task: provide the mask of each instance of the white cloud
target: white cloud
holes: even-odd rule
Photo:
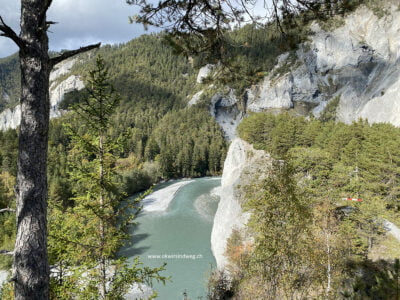
[[[92,43],[100,42],[105,43],[118,43],[125,42],[144,33],[143,26],[136,24],[129,24],[128,17],[135,14],[135,7],[126,4],[125,0],[53,0],[53,3],[49,10],[47,20],[58,22],[58,24],[51,26],[48,33],[51,50],[72,49]],[[19,32],[18,26],[19,22],[20,0],[0,0],[0,14],[9,25],[17,32]],[[13,44],[4,37],[0,37],[0,58],[9,55],[18,50]]]

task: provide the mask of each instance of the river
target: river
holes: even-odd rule
[[[140,257],[145,266],[154,267],[160,266],[165,262],[167,263],[166,270],[161,275],[166,276],[171,276],[171,280],[164,285],[156,282],[153,287],[158,293],[158,299],[165,300],[183,299],[183,295],[185,291],[190,299],[206,299],[207,289],[207,279],[212,267],[215,267],[215,260],[212,254],[210,240],[213,218],[216,211],[219,199],[218,194],[218,189],[220,185],[220,178],[212,177],[179,180],[157,185],[152,194],[145,198],[143,210],[137,219],[138,224],[132,231],[132,245],[128,248],[122,249],[121,254],[127,256],[131,261],[136,255]]]

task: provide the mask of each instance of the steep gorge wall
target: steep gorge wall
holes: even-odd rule
[[[277,64],[262,81],[248,88],[243,99],[236,98],[233,92],[217,93],[209,100],[211,113],[215,116],[229,139],[235,138],[235,130],[245,113],[295,109],[300,114],[312,113],[318,117],[329,102],[339,96],[340,100],[336,109],[336,117],[338,121],[349,123],[360,118],[367,119],[370,123],[387,122],[400,127],[400,11],[395,1],[384,1],[381,6],[386,6],[386,14],[379,17],[371,10],[363,6],[339,22],[340,26],[327,32],[316,23],[311,24],[311,34],[308,41],[301,45],[297,51],[283,54],[277,58]],[[213,69],[208,66],[200,76],[210,75]],[[204,92],[210,87],[204,87]]]
[[[386,10],[390,12],[380,18],[364,6],[360,8],[346,18],[343,25],[330,32],[324,30],[315,22],[311,27],[313,33],[309,41],[300,46],[295,55],[287,53],[278,57],[276,67],[260,82],[247,90],[244,112],[259,112],[294,109],[302,105],[306,107],[300,114],[312,113],[318,117],[329,102],[337,97],[341,98],[335,112],[338,121],[349,123],[360,118],[368,119],[369,123],[386,122],[400,127],[400,11],[395,5]],[[210,112],[220,124],[229,139],[233,140],[230,146],[224,167],[222,179],[221,199],[215,216],[211,239],[213,252],[219,268],[223,268],[228,261],[224,256],[227,240],[234,229],[242,229],[250,216],[242,212],[238,187],[254,179],[255,170],[264,168],[272,163],[268,155],[261,151],[254,150],[251,145],[235,137],[235,130],[245,113],[239,109],[240,101],[232,91],[227,93],[216,93],[210,100]]]
[[[330,32],[325,31],[315,22],[311,27],[313,34],[310,42],[303,44],[297,52],[295,60],[288,58],[283,59],[282,64],[298,66],[284,74],[276,77],[270,76],[266,78],[259,88],[251,91],[252,97],[249,97],[248,107],[250,111],[260,111],[270,108],[293,108],[297,102],[311,103],[315,105],[313,112],[317,116],[331,99],[338,96],[340,100],[337,110],[337,119],[346,123],[362,118],[368,119],[369,122],[388,122],[400,127],[400,11],[392,6],[389,14],[380,18],[367,8],[362,7],[344,19],[344,25]]]
[[[263,176],[272,162],[270,156],[261,150],[255,150],[251,145],[239,138],[235,138],[232,142],[229,148],[227,156],[224,165],[223,175],[221,181],[220,200],[217,211],[215,215],[214,220],[211,237],[211,243],[212,251],[216,259],[218,268],[222,268],[227,264],[227,260],[224,254],[226,250],[226,243],[231,234],[233,229],[239,230],[243,228],[249,217],[248,213],[243,213],[241,205],[240,186],[253,181],[257,177]]]
[[[68,74],[76,61],[75,59],[71,59],[56,65],[50,75],[50,79],[51,83],[49,93],[50,91],[50,118],[59,117],[62,112],[57,108],[63,99],[64,95],[69,92],[75,90],[79,90],[84,88],[84,84],[80,77],[73,75],[68,76],[65,80],[59,81],[57,80],[62,76]],[[21,112],[20,105],[13,108],[9,108],[0,113],[0,130],[5,130],[10,128],[14,129],[20,124],[21,118]]]

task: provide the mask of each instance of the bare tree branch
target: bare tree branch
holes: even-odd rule
[[[0,209],[0,213],[9,212],[15,212],[15,209],[9,208],[3,208],[5,209]]]
[[[24,50],[25,47],[23,41],[15,32],[12,28],[5,24],[5,23],[2,17],[0,15],[0,36],[8,37],[9,38],[15,42],[18,47],[22,50]]]
[[[95,44],[84,47],[79,48],[79,49],[67,51],[60,55],[51,59],[51,65],[52,67],[60,62],[78,54],[86,52],[96,48],[99,48],[101,44],[102,43],[98,43],[96,44]]]
[[[14,255],[14,251],[4,250],[0,250],[0,254],[5,255]]]

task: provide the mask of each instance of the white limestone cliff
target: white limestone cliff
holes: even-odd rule
[[[306,115],[311,112],[318,117],[329,102],[336,97],[340,98],[336,113],[337,120],[347,123],[363,118],[371,123],[386,122],[400,127],[400,12],[397,1],[386,1],[381,4],[387,6],[387,14],[379,17],[363,5],[345,18],[341,26],[330,31],[324,31],[316,22],[311,25],[312,34],[307,42],[301,45],[296,52],[283,54],[278,57],[276,67],[260,82],[248,88],[245,97],[240,100],[232,93],[224,94],[217,92],[210,99],[210,111],[231,141],[235,136],[235,129],[245,114],[252,112],[258,112],[294,109],[300,114]],[[206,66],[199,72],[199,76],[210,75],[213,70]]]
[[[69,73],[76,60],[75,59],[71,59],[56,65],[50,75],[51,82],[49,91],[50,93],[50,118],[58,117],[63,113],[57,108],[63,99],[64,95],[69,92],[75,90],[79,90],[84,88],[84,84],[80,77],[75,75],[71,75],[64,80],[60,82],[57,79],[61,76]],[[20,104],[12,108],[7,109],[0,113],[0,130],[13,129],[20,125],[21,117],[21,113]]]
[[[340,95],[340,100],[337,112],[337,120],[349,123],[360,118],[368,119],[370,123],[379,122],[388,122],[400,127],[400,11],[394,6],[389,9],[390,13],[380,18],[370,10],[365,7],[361,7],[344,19],[344,25],[330,32],[324,31],[316,22],[310,27],[314,33],[310,38],[310,42],[304,43],[296,53],[295,59],[288,57],[280,63],[287,64],[287,73],[278,75],[273,72],[260,83],[251,89],[247,105],[247,111],[263,111],[273,108],[291,109],[298,102],[307,102],[315,105],[314,113],[318,115],[329,100]]]
[[[80,90],[84,88],[84,84],[80,77],[75,75],[72,75],[59,83],[53,82],[50,86],[50,118],[57,117],[61,116],[61,111],[57,108],[63,99],[65,94],[74,90]]]
[[[17,105],[17,106],[13,108],[9,108],[0,113],[0,130],[4,130],[12,128],[13,129],[17,127],[20,124],[21,120],[21,112],[20,105]]]
[[[59,77],[68,73],[72,68],[76,62],[77,60],[76,58],[72,58],[61,62],[54,66],[53,69],[50,74],[50,82],[52,82],[59,78]]]
[[[236,136],[236,129],[243,117],[243,113],[240,111],[239,107],[240,103],[239,99],[235,96],[234,92],[231,88],[228,93],[217,93],[212,97],[210,101],[211,103],[209,107],[211,115],[214,117],[217,122],[221,127],[224,133],[227,140],[233,140]]]
[[[200,68],[197,78],[197,83],[203,83],[204,79],[206,79],[211,73],[214,69],[215,67],[216,66],[212,64],[208,64]]]
[[[240,201],[240,194],[238,185],[248,182],[254,179],[255,174],[263,174],[266,170],[265,166],[270,165],[272,160],[268,154],[261,150],[255,150],[252,145],[236,137],[232,142],[229,148],[227,156],[224,165],[223,175],[221,181],[220,200],[214,220],[211,237],[211,248],[217,263],[218,268],[222,269],[226,265],[227,260],[224,254],[226,250],[226,246],[227,240],[231,234],[233,229],[241,229],[246,223],[249,217],[248,213],[243,213]]]
[[[2,288],[3,284],[5,284],[7,282],[7,278],[9,274],[9,272],[5,270],[0,270],[0,289]]]
[[[188,103],[188,105],[189,107],[194,105],[198,104],[201,99],[202,94],[203,96],[204,90],[202,90],[194,94]]]

